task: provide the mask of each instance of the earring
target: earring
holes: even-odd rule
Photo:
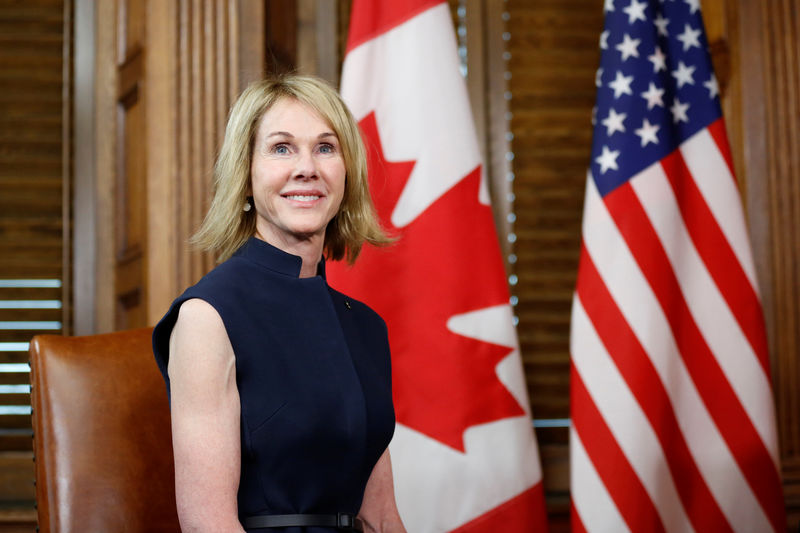
[[[250,200],[246,201],[243,207],[243,211],[245,212],[249,212],[250,211],[252,206],[251,205],[249,201]]]

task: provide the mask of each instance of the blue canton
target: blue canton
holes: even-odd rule
[[[717,80],[714,76],[698,0],[605,0],[605,27],[600,39],[601,61],[596,77],[597,97],[593,120],[594,125],[591,166],[591,174],[601,195],[606,195],[646,168],[675,150],[685,140],[721,117]]]

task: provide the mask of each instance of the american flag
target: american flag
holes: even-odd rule
[[[571,318],[571,485],[574,531],[655,532],[784,531],[786,526],[766,339],[757,281],[719,101],[719,86],[713,72],[698,0],[605,0],[605,26],[600,38],[601,64],[596,77],[597,92],[592,153],[585,198],[581,257]]]

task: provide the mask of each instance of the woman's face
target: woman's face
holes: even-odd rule
[[[256,227],[260,236],[279,248],[310,240],[323,244],[326,226],[337,213],[344,196],[346,171],[340,143],[332,128],[314,110],[293,98],[282,98],[265,113],[257,127],[251,167],[251,193],[257,215]]]

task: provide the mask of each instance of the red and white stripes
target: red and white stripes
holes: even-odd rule
[[[736,182],[732,174],[723,121],[719,120],[686,141],[679,149],[602,198],[590,177],[587,181],[581,260],[572,316],[572,491],[574,520],[587,531],[782,531],[785,527],[777,454],[777,443],[764,328],[754,269]]]

